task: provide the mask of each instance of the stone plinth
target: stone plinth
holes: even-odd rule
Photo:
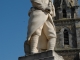
[[[26,56],[20,57],[19,56],[18,60],[54,60],[53,53],[52,51],[45,51],[47,52],[38,53]]]

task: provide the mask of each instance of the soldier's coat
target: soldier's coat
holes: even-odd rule
[[[36,8],[37,7],[41,9],[43,10],[35,10],[35,9],[31,11],[29,22],[28,27],[28,35],[27,39],[28,37],[28,42],[29,42],[33,33],[47,21],[47,19],[50,21],[53,26],[53,30],[55,28],[52,17],[53,15],[54,18],[55,14],[55,9],[53,5],[52,9],[54,10],[49,13],[41,11],[44,10],[48,7],[49,7],[48,4],[49,4],[49,0],[31,0],[32,2],[32,4],[35,8],[35,4],[37,4]],[[38,48],[46,49],[47,43],[45,35],[42,33],[40,37],[41,37],[39,41],[42,41],[38,44],[40,44],[40,47]],[[58,58],[61,60],[63,60],[63,58],[56,53],[54,52],[53,56],[55,56],[55,60],[58,60]],[[51,15],[52,13],[52,16]],[[53,41],[53,43],[54,43],[54,42]]]
[[[27,36],[28,40],[29,41],[30,41],[32,34],[41,26],[46,22],[48,18],[49,18],[49,19],[53,26],[54,28],[54,25],[52,17],[50,14],[50,13],[44,12],[41,10],[33,10],[32,12],[31,10],[30,18],[28,24],[29,22],[28,27],[28,38]],[[49,0],[30,0],[32,1],[32,5],[33,4],[37,3],[38,8],[46,9],[48,6]],[[42,39],[41,40],[45,41],[43,44],[45,44],[45,45],[45,46],[43,45],[42,45],[45,50],[46,47],[45,48],[46,45],[46,38],[45,37],[43,33],[42,34],[42,38],[41,36]],[[53,12],[51,11],[51,15],[52,13],[54,17],[55,15],[55,10],[53,5],[53,7],[54,11]]]

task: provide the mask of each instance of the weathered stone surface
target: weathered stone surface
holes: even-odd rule
[[[68,18],[64,19],[56,20],[53,22],[55,23],[57,36],[56,48],[66,48],[66,47],[64,43],[64,30],[67,29],[69,36],[68,34],[69,38],[69,46],[67,47],[72,48],[80,48],[80,32],[79,34],[80,30],[80,19],[79,18],[75,19],[66,19]]]
[[[75,49],[77,48],[73,49],[74,48],[70,49],[71,48],[67,49],[57,49],[56,51],[59,55],[63,56],[64,60],[79,60],[79,53],[80,49]]]
[[[18,60],[30,60],[41,59],[50,59],[48,58],[49,56],[51,60],[51,57],[53,57],[53,52],[52,51],[48,51],[46,52],[38,53],[27,56],[19,57]]]
[[[35,59],[36,60],[54,60],[54,57],[49,57],[45,58]]]
[[[77,11],[76,13],[77,9],[77,8],[74,7],[78,7],[78,0],[54,0],[54,4],[56,11],[55,9],[56,13],[56,20],[64,18],[77,18],[78,16],[77,15]]]
[[[77,47],[80,48],[80,21],[76,21],[75,23],[76,27],[76,31],[77,41]]]

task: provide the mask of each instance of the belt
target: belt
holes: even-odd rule
[[[31,9],[39,10],[43,10],[36,7],[31,7]]]

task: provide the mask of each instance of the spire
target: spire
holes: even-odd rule
[[[77,18],[77,14],[78,4],[78,0],[54,0],[54,4],[56,13],[56,20],[66,18]]]

